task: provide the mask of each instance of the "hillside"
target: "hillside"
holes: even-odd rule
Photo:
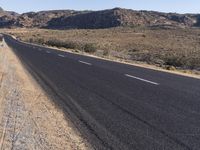
[[[16,12],[4,11],[0,6],[0,28],[4,27],[8,27],[15,26],[16,21],[19,15],[20,14],[14,13]]]
[[[34,27],[39,28],[62,29],[73,28],[90,29],[107,28],[121,26],[144,26],[179,27],[200,27],[200,14],[184,14],[168,13],[164,13],[152,11],[136,11],[128,9],[115,8],[113,9],[98,11],[85,11],[63,10],[42,11],[40,12],[30,12],[22,14],[18,14],[13,12],[4,11],[2,8],[0,11],[0,27],[23,27],[30,28]]]
[[[89,29],[96,28],[105,28],[121,26],[165,26],[186,27],[192,27],[199,26],[200,24],[199,25],[200,16],[198,15],[186,14],[164,13],[149,11],[136,11],[127,9],[115,8],[115,9],[100,11],[96,11],[69,16],[63,16],[59,18],[52,19],[48,24],[49,29],[50,28],[54,27],[55,28],[80,28],[84,29],[91,28]]]
[[[53,11],[46,11],[36,12],[38,13],[33,12],[25,13],[19,16],[16,21],[18,26],[21,27],[43,27],[47,26],[49,21],[54,18],[59,18],[63,16],[70,16],[76,11],[68,10],[55,10]]]

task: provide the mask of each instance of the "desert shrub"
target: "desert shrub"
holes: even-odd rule
[[[45,44],[49,45],[50,46],[60,46],[61,48],[61,42],[57,40],[51,39],[49,40],[47,40]]]
[[[70,41],[63,41],[55,39],[52,39],[48,40],[44,43],[51,46],[59,47],[63,47],[69,49],[74,49],[83,50],[85,52],[90,53],[94,53],[97,49],[98,48],[94,45],[96,44],[90,43],[83,44],[79,43]]]
[[[142,34],[142,37],[145,38],[147,36],[144,34]]]
[[[109,54],[109,50],[104,50],[103,53],[104,56],[108,56]]]
[[[171,66],[180,67],[184,66],[186,62],[184,58],[185,57],[172,56],[170,57],[168,57],[164,58],[164,62],[166,62],[163,64]]]
[[[200,68],[200,58],[195,57],[197,58],[192,57],[188,59],[185,64],[187,68],[192,69],[196,69]]]
[[[79,49],[79,44],[74,42],[66,41],[68,42],[64,42],[64,46],[63,47],[71,49]]]
[[[28,42],[33,43],[34,41],[33,37],[32,39],[31,37],[28,41]]]
[[[58,47],[62,47],[72,49],[79,49],[79,47],[80,47],[78,43],[73,42],[69,41],[62,41],[55,39],[50,39],[52,40],[48,40],[45,44],[52,46]]]
[[[40,38],[35,41],[40,44],[44,44],[45,42],[43,38]]]
[[[97,48],[95,44],[91,43],[87,43],[83,46],[83,50],[88,53],[92,53],[96,52]]]

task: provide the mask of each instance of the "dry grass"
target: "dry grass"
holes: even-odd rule
[[[145,62],[149,64],[154,64],[165,68],[171,70],[177,69],[181,69],[200,70],[200,29],[151,29],[139,27],[135,28],[114,28],[110,29],[88,30],[80,30],[76,29],[72,30],[56,30],[34,29],[21,29],[5,30],[10,33],[11,33],[22,40],[25,41],[42,44],[46,44],[52,46],[61,47],[80,50],[80,51],[91,52],[96,55],[103,57],[109,57],[121,59],[128,61],[140,61]],[[87,47],[89,44],[89,51],[85,50],[84,47]]]

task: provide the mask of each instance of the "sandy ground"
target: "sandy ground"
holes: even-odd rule
[[[62,111],[54,105],[50,99],[46,96],[44,91],[37,84],[23,68],[20,62],[11,50],[7,46],[4,42],[0,44],[0,150],[23,150],[28,149],[40,150],[44,149],[47,150],[51,149],[55,150],[62,150],[75,149],[79,150],[91,149],[91,147],[69,120],[66,117]]]

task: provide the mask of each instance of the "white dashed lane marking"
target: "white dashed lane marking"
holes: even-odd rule
[[[58,54],[59,57],[66,57],[64,55]]]
[[[127,74],[125,74],[125,76],[135,79],[145,82],[156,85],[158,85],[160,84],[152,81],[151,81],[141,78],[131,75]]]
[[[79,60],[79,62],[87,65],[91,65],[93,64],[83,61]]]

